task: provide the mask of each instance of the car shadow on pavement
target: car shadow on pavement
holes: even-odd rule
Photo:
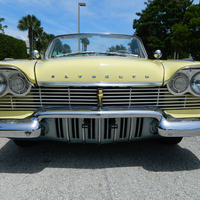
[[[170,171],[175,171],[194,170],[200,168],[200,160],[190,151],[188,149],[182,148],[178,145],[170,146],[172,145],[162,145],[155,140],[146,140],[127,143],[122,143],[102,145],[82,144],[69,144],[61,142],[55,142],[49,141],[39,142],[36,146],[23,148],[16,146],[12,140],[10,140],[0,149],[0,173],[36,173],[41,171],[46,168],[64,168],[87,169],[117,168],[124,167],[141,167],[149,171],[161,172]]]

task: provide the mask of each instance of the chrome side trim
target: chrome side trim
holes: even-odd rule
[[[121,86],[130,87],[135,87],[152,86],[161,86],[162,84],[162,82],[129,82],[72,82],[58,82],[54,83],[50,82],[38,82],[39,87],[40,86],[51,87],[57,87],[74,86],[78,87],[76,86],[82,87],[80,86],[87,87],[99,87],[97,86],[104,87],[123,87]]]

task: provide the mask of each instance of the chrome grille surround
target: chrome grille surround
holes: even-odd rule
[[[167,87],[101,87],[103,88],[95,87],[40,87],[38,88],[32,88],[30,92],[25,96],[21,97],[17,97],[9,94],[0,98],[0,110],[35,110],[42,107],[49,106],[55,107],[60,106],[98,106],[98,99],[97,94],[99,89],[103,89],[102,107],[117,107],[146,106],[154,106],[164,110],[171,109],[193,109],[200,108],[200,98],[194,96],[190,94],[186,94],[181,96],[176,96],[172,94],[168,91]]]

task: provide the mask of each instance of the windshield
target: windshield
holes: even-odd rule
[[[97,56],[101,55],[108,56],[129,56],[141,58],[147,58],[146,52],[142,43],[138,37],[134,36],[125,35],[109,34],[71,34],[67,35],[63,35],[55,37],[51,42],[46,52],[45,58],[69,57],[78,56]]]

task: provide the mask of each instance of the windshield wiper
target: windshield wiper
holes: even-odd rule
[[[81,51],[83,52],[78,52],[68,53],[56,55],[54,58],[63,57],[68,57],[76,55],[85,55],[89,54],[102,55],[118,56],[128,57],[128,56],[132,57],[136,57],[138,58],[140,57],[136,54],[130,54],[127,52],[120,52],[122,51],[116,52],[102,52],[86,51]]]
[[[126,53],[114,52],[105,52],[101,53],[98,54],[101,54],[115,56],[120,56],[127,57],[128,56],[135,57],[139,58],[140,57],[136,54],[130,54],[127,52],[128,53],[124,52]]]
[[[85,54],[83,55],[90,54],[96,54],[96,52],[92,51],[84,51],[82,52],[78,52],[68,53],[56,55],[54,58],[63,57],[61,56],[66,57],[73,55],[80,55]]]

